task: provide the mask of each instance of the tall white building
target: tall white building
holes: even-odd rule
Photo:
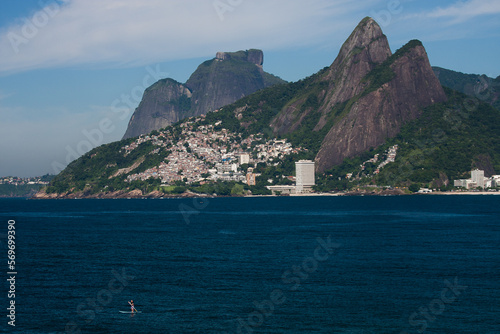
[[[485,171],[476,169],[471,171],[471,176],[472,182],[476,184],[477,187],[484,188],[484,172]]]
[[[311,187],[315,185],[315,163],[310,160],[302,160],[295,162],[296,168],[296,193],[301,193],[307,191],[311,189]]]

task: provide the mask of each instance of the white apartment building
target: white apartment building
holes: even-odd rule
[[[296,168],[296,193],[307,192],[311,190],[311,187],[315,185],[315,165],[314,161],[308,160],[302,160],[295,162]]]
[[[476,183],[476,185],[477,187],[484,188],[484,172],[485,171],[476,169],[471,171],[471,176],[472,182]]]

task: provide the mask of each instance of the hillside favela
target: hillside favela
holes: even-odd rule
[[[30,1],[0,5],[0,153],[0,217],[3,222],[0,239],[6,260],[3,329],[6,333],[314,333],[458,333],[500,333],[500,292],[498,288],[500,221],[500,81],[498,70],[500,5],[494,0],[445,0],[440,2],[311,0],[174,2],[170,1],[103,0],[98,3],[81,0]]]

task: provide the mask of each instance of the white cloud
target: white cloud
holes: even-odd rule
[[[444,8],[437,8],[431,12],[427,13],[427,17],[432,18],[451,18],[453,23],[460,23],[479,16],[500,14],[500,1],[496,0],[470,0],[468,1],[460,1],[448,7]]]
[[[0,35],[0,73],[16,72],[33,69],[89,64],[138,65],[175,59],[207,56],[221,50],[229,51],[248,48],[277,49],[284,47],[310,45],[328,39],[336,39],[339,31],[348,32],[363,15],[357,16],[353,19],[353,13],[364,13],[365,5],[374,0],[364,0],[355,2],[344,0],[273,0],[234,1],[222,0],[191,0],[175,1],[153,0],[144,1],[140,0],[69,0],[60,6],[55,2],[14,25],[3,29]],[[227,7],[219,7],[221,3]]]

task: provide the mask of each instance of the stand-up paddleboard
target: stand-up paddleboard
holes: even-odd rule
[[[121,313],[131,314],[134,313],[143,313],[140,311],[133,312],[129,311],[118,311]]]

